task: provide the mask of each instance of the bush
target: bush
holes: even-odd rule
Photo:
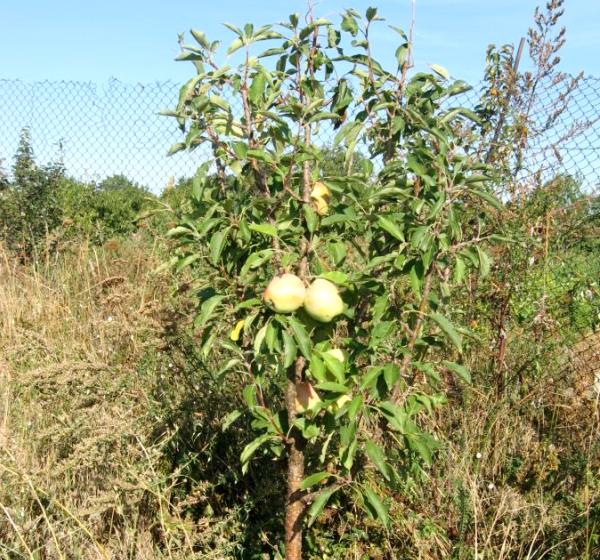
[[[31,258],[45,241],[51,246],[62,240],[87,239],[95,243],[102,243],[111,238],[128,235],[137,229],[136,221],[142,213],[154,208],[155,197],[145,188],[131,181],[122,175],[115,175],[105,179],[97,185],[83,183],[66,176],[62,163],[55,163],[42,167],[36,164],[29,131],[24,128],[15,157],[11,182],[0,169],[0,237],[9,249],[25,258]]]
[[[31,257],[38,244],[60,221],[60,209],[57,199],[57,190],[59,182],[65,176],[61,164],[52,164],[40,168],[35,161],[29,131],[26,127],[22,132],[13,167],[13,181],[9,184],[4,176],[0,209],[1,226],[0,237],[9,247],[24,257]]]

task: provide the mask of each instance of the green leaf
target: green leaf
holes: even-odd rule
[[[469,189],[470,193],[488,202],[491,206],[500,211],[504,209],[504,207],[500,201],[496,197],[489,193],[483,190],[475,189]]]
[[[278,327],[278,323],[270,322],[269,321],[268,326],[266,333],[265,339],[269,352],[273,353],[273,352],[278,345]]]
[[[330,120],[335,120],[339,119],[339,115],[337,113],[327,112],[319,112],[311,117],[308,121],[309,124],[323,120],[329,119]]]
[[[241,30],[232,24],[227,22],[224,22],[223,25],[231,31],[240,37],[243,37],[243,34]]]
[[[240,458],[242,465],[242,471],[245,475],[248,469],[248,465],[249,461],[254,453],[265,443],[274,438],[271,434],[264,434],[252,440],[253,441],[246,445],[241,454]]]
[[[431,64],[430,67],[434,72],[445,80],[448,80],[450,77],[449,73],[447,69],[439,65],[435,64]]]
[[[369,487],[364,487],[364,494],[369,504],[372,508],[376,514],[376,516],[382,524],[387,528],[389,524],[389,516],[387,507],[383,503],[377,494]]]
[[[178,152],[186,149],[186,144],[182,142],[179,142],[170,147],[170,148],[167,153],[167,156],[170,156]]]
[[[490,258],[487,253],[478,246],[476,248],[479,260],[479,269],[481,278],[485,278],[489,274],[491,266]]]
[[[218,262],[225,245],[230,229],[230,227],[225,228],[225,229],[218,231],[211,236],[210,247],[210,259],[213,265],[216,265]]]
[[[260,100],[263,94],[265,86],[266,80],[265,73],[258,71],[254,77],[248,91],[248,96],[251,102],[255,104]]]
[[[193,253],[179,260],[176,267],[176,271],[179,272],[194,262],[200,259],[202,255],[198,253]]]
[[[262,303],[260,299],[258,298],[249,298],[251,299],[244,300],[237,304],[235,308],[234,307],[234,312],[251,307],[255,307],[261,305]]]
[[[223,419],[221,427],[223,432],[227,431],[230,426],[242,415],[242,412],[238,410],[235,410],[226,415],[227,416]]]
[[[407,167],[412,171],[418,176],[423,177],[427,175],[427,171],[425,167],[412,153],[407,156]]]
[[[225,297],[226,296],[220,295],[214,295],[202,303],[199,314],[194,321],[194,326],[198,328],[202,327],[210,320],[216,309]]]
[[[351,470],[354,462],[354,460],[358,446],[358,442],[356,438],[354,438],[347,447],[343,450],[342,457],[342,466],[349,471]]]
[[[348,274],[338,271],[330,271],[319,275],[319,278],[327,279],[335,284],[342,285],[347,284],[348,280]]]
[[[281,54],[287,51],[285,49],[280,47],[275,47],[277,48],[270,48],[258,55],[258,58],[263,58],[267,57]]]
[[[222,382],[225,373],[230,370],[235,366],[239,364],[240,360],[236,358],[233,358],[229,360],[219,369],[220,370],[216,373],[215,378],[220,382]]]
[[[406,433],[406,425],[408,418],[406,411],[401,407],[389,401],[384,401],[379,404],[378,407],[380,411],[385,417],[392,428],[402,433]]]
[[[257,357],[260,353],[261,348],[266,336],[267,330],[269,323],[267,323],[258,331],[255,337],[253,347],[254,353]]]
[[[191,34],[194,38],[201,46],[205,48],[209,48],[209,43],[207,39],[205,34],[203,32],[193,29],[192,28],[191,33]]]
[[[377,221],[379,226],[384,230],[400,241],[405,241],[404,234],[402,230],[399,225],[394,222],[389,218],[383,216],[379,216]]]
[[[251,158],[268,163],[273,163],[272,157],[267,151],[260,149],[249,149],[247,152],[247,158]]]
[[[336,488],[330,488],[320,493],[316,498],[312,504],[308,512],[308,527],[311,527],[314,522],[323,510],[329,500],[336,490]]]
[[[333,224],[356,221],[356,217],[345,214],[333,214],[326,217],[321,220],[321,224],[324,226],[333,225]]]
[[[210,96],[209,101],[211,104],[216,106],[226,111],[230,111],[230,106],[228,102],[223,98],[217,95],[214,95]]]
[[[368,21],[372,21],[376,16],[377,12],[377,8],[375,7],[368,7],[366,11],[366,17]]]
[[[201,350],[201,356],[206,360],[211,350],[215,340],[217,336],[217,332],[214,332],[210,334],[210,335],[202,345]]]
[[[411,288],[416,296],[420,298],[421,294],[421,288],[424,272],[423,264],[421,261],[417,261],[409,268],[409,280]]]
[[[317,354],[313,352],[311,356],[310,363],[310,372],[314,378],[320,382],[326,382],[329,380],[326,374],[326,369],[324,363],[321,359]]]
[[[177,239],[185,235],[193,235],[194,233],[189,227],[183,226],[178,226],[169,230],[166,234],[167,238]]]
[[[303,324],[297,319],[293,317],[288,317],[287,320],[296,341],[303,355],[308,359],[310,359],[311,351],[311,344],[310,339],[306,330]]]
[[[345,363],[339,360],[325,351],[321,356],[330,372],[334,375],[338,382],[343,383],[345,382],[345,370],[346,368]]]
[[[332,477],[330,473],[326,471],[321,471],[308,476],[302,481],[301,486],[301,490],[305,490],[315,485],[320,483],[330,477]]]
[[[244,45],[242,39],[238,38],[236,38],[231,44],[227,50],[227,54],[230,55],[237,51],[239,49]]]
[[[339,383],[329,382],[325,381],[316,385],[316,388],[325,391],[342,394],[346,394],[350,389],[346,386]]]
[[[398,64],[399,67],[401,67],[406,63],[409,51],[408,45],[406,44],[402,44],[396,49],[395,54]]]
[[[352,34],[352,36],[356,36],[358,32],[358,25],[355,18],[350,15],[346,13],[343,17],[341,27],[341,29]]]
[[[287,331],[283,330],[282,335],[284,346],[284,367],[287,368],[291,366],[294,362],[296,358],[297,354],[297,346],[294,339]]]
[[[273,249],[265,249],[251,254],[247,259],[240,271],[240,277],[243,278],[247,275],[250,270],[254,270],[258,268],[270,259],[273,253]]]
[[[481,124],[481,118],[477,114],[470,110],[462,107],[456,107],[448,110],[440,120],[441,123],[444,124],[454,119],[455,117],[460,116],[465,117],[470,120],[476,123]]]
[[[345,244],[341,242],[330,242],[327,247],[329,253],[335,265],[339,266],[343,262],[347,255],[347,249]]]
[[[433,438],[427,434],[418,432],[411,432],[404,435],[408,447],[414,452],[421,456],[421,457],[429,466],[432,462],[433,451],[439,446]]]
[[[468,369],[463,365],[450,361],[444,360],[442,363],[449,369],[455,373],[464,381],[470,385],[472,381],[471,375]]]
[[[275,225],[269,224],[250,224],[249,227],[250,230],[274,237],[277,237],[277,229]]]
[[[198,237],[201,238],[205,236],[211,230],[216,226],[222,223],[222,218],[211,218],[209,219],[204,219],[198,232]]]
[[[303,206],[305,219],[308,231],[312,233],[316,230],[318,223],[318,218],[317,214],[313,208],[309,204],[304,204]]]
[[[405,40],[407,40],[407,36],[405,32],[405,31],[398,27],[393,25],[389,25],[388,27],[395,31],[397,33]]]
[[[355,420],[359,410],[361,410],[363,404],[363,400],[361,395],[356,395],[358,396],[354,397],[348,407],[348,416],[350,421],[353,422]]]
[[[391,478],[389,465],[386,463],[386,459],[385,455],[379,446],[376,445],[372,440],[368,439],[365,443],[365,448],[367,455],[369,458],[381,473],[388,482]]]
[[[466,265],[463,259],[456,257],[454,270],[453,273],[453,280],[456,284],[460,284],[465,277],[466,269]]]
[[[237,142],[233,144],[233,149],[237,157],[241,159],[245,159],[247,154],[248,148],[247,144],[244,142]]]
[[[431,317],[438,325],[460,352],[462,352],[462,339],[451,322],[447,318],[442,315],[438,313],[432,313]]]
[[[363,378],[362,383],[361,381],[360,389],[363,390],[368,387],[373,385],[378,377],[383,373],[383,367],[379,366],[372,366],[366,370],[368,371]]]
[[[242,393],[244,400],[249,408],[251,409],[257,406],[256,387],[257,386],[253,385],[248,385],[243,389]]]
[[[474,88],[462,80],[457,80],[448,87],[445,94],[449,97],[455,96],[470,90]]]
[[[363,124],[359,121],[352,121],[343,125],[338,132],[334,138],[333,147],[335,147],[339,144],[344,141],[348,144],[354,142],[363,126]]]
[[[384,366],[384,372],[383,370],[385,380],[387,385],[390,390],[394,387],[400,377],[400,372],[399,367],[393,363],[389,363]]]

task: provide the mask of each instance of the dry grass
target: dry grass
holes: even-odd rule
[[[83,244],[34,266],[21,266],[5,252],[0,252],[0,553],[7,558],[187,558],[191,550],[188,526],[167,505],[171,481],[162,465],[161,443],[150,437],[157,423],[149,418],[155,370],[145,371],[139,364],[155,351],[162,331],[161,318],[167,309],[169,277],[152,273],[161,261],[155,247],[140,238],[101,249]]]

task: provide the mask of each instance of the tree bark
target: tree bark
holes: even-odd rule
[[[296,428],[292,428],[289,433],[288,450],[287,497],[285,519],[285,560],[302,560],[303,519],[307,508],[303,499],[304,493],[301,489],[301,484],[304,477],[304,453],[305,441],[300,431]],[[300,355],[288,372],[288,382],[286,394],[286,404],[290,427],[296,419],[296,409],[297,383],[302,382],[304,378],[305,359]],[[306,238],[302,238],[300,245],[300,262],[298,268],[298,276],[306,283],[309,277],[308,256],[310,241]],[[311,180],[309,162],[303,162],[303,173],[302,198],[303,204],[310,204]],[[304,133],[306,145],[310,144],[311,136],[310,127],[305,126]]]
[[[305,509],[305,505],[302,499],[301,483],[304,478],[304,439],[297,428],[291,428],[288,446],[287,498],[285,520],[285,560],[302,560],[302,539],[303,535],[302,526]],[[295,420],[296,383],[302,380],[304,365],[304,359],[300,356],[289,370],[286,397],[286,402],[290,424]]]

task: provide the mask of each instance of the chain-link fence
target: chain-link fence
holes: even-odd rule
[[[25,82],[18,80],[0,80],[0,165],[8,172],[23,128],[29,128],[37,163],[62,161],[68,174],[80,180],[95,182],[111,175],[121,174],[159,193],[171,180],[191,176],[199,165],[209,154],[202,146],[194,153],[179,153],[167,158],[168,148],[183,138],[174,119],[160,115],[161,110],[175,108],[180,85],[173,82],[158,82],[143,84],[130,84],[112,80],[103,85],[80,82]],[[547,177],[560,172],[576,176],[587,186],[595,190],[600,183],[600,77],[582,79],[577,89],[569,96],[564,109],[558,116],[553,117],[562,102],[561,91],[539,91],[532,115],[543,131],[531,143],[523,169],[526,174],[542,170]],[[476,86],[460,98],[460,104],[473,107],[480,98],[480,88]],[[332,138],[332,130],[322,125],[319,132],[324,142]],[[544,131],[544,123],[552,118],[551,126]]]
[[[541,178],[547,180],[558,174],[566,174],[577,178],[589,192],[597,192],[600,186],[600,78],[589,77],[573,82],[567,79],[558,84],[551,82],[534,94],[529,126],[532,130],[527,131],[527,148],[524,155],[520,176],[525,178],[540,173]],[[570,91],[571,83],[577,83],[574,90]]]

